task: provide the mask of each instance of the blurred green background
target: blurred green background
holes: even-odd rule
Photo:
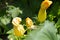
[[[11,22],[14,17],[18,17],[17,16],[22,18],[23,20],[22,24],[23,23],[24,23],[25,18],[28,17],[30,17],[33,21],[37,20],[33,17],[37,17],[39,9],[40,9],[40,5],[43,0],[0,0],[0,37],[3,37],[1,36],[6,35],[7,36],[6,32],[13,28],[12,23]],[[57,29],[59,31],[56,33],[60,34],[60,0],[52,0],[53,2],[53,3],[47,10],[47,20],[54,21]]]

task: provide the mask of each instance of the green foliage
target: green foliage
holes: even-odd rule
[[[57,31],[55,27],[54,28],[54,23],[52,22],[47,21],[44,23],[44,27],[40,30],[40,29],[33,31],[30,33],[29,34],[26,38],[25,40],[58,40],[56,33]]]
[[[17,8],[13,6],[9,5],[7,5],[8,9],[6,12],[13,18],[18,16],[18,15],[22,13],[22,12],[17,6]]]
[[[10,18],[9,18],[5,16],[4,16],[0,18],[2,20],[0,20],[2,23],[0,24],[6,25],[10,22]]]
[[[60,40],[60,35],[56,35],[58,36],[58,40]]]
[[[2,40],[1,37],[0,40]]]
[[[8,34],[8,36],[5,36],[10,40],[60,40],[60,1],[58,0],[52,0],[53,2],[53,3],[49,8],[48,10],[47,8],[47,20],[50,20],[48,21],[43,22],[45,23],[40,23],[40,25],[37,21],[37,15],[40,8],[40,5],[43,0],[1,0],[0,3],[0,35],[5,34]],[[12,23],[12,18],[18,17],[17,16],[22,18],[22,23],[24,26],[25,27],[26,27],[25,22],[25,18],[28,17],[32,18],[32,19],[34,23],[34,25],[37,25],[37,29],[33,30],[28,30],[25,36],[19,37],[15,36],[13,31],[13,27],[11,21]],[[3,38],[0,38],[0,40],[3,40]],[[7,2],[6,4],[4,3]],[[53,21],[53,22],[52,23],[52,21]],[[56,27],[56,28],[55,29],[55,27]],[[2,31],[3,31],[3,32],[2,33]],[[59,33],[58,34],[58,32],[59,32]],[[1,37],[2,36],[0,36],[0,37]]]
[[[59,18],[56,24],[56,27],[59,28],[60,28],[60,20]]]
[[[58,14],[57,12],[59,19],[60,17],[60,6],[58,12]]]
[[[49,7],[49,12],[47,9],[48,13],[48,19],[52,21],[54,20],[55,22],[55,20],[60,17],[59,15],[58,17],[59,12],[58,14],[60,8],[59,7],[59,2],[56,2],[54,1],[51,7],[50,9]],[[57,18],[55,19],[53,18]]]

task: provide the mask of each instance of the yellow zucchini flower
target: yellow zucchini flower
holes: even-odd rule
[[[40,22],[44,22],[46,20],[47,16],[46,10],[52,3],[52,1],[46,0],[45,0],[41,3],[41,7],[38,14],[38,21]]]
[[[12,22],[14,31],[14,35],[19,36],[20,36],[24,35],[25,31],[24,27],[22,27],[24,26],[20,24],[21,20],[21,18],[17,17],[15,18],[13,18]]]
[[[13,18],[12,23],[15,27],[16,26],[20,24],[22,20],[22,19],[18,17],[14,17],[16,18]]]
[[[26,25],[28,29],[34,29],[35,25],[34,27],[33,22],[28,16],[26,19]]]
[[[22,25],[17,25],[19,26],[14,26],[13,30],[14,28],[14,35],[17,36],[23,36],[25,32],[25,30]]]

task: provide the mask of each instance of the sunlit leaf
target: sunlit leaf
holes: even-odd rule
[[[7,34],[14,34],[13,29],[12,29],[8,31]]]
[[[5,11],[10,14],[13,18],[19,16],[17,15],[22,14],[22,12],[17,6],[17,8],[13,6],[9,6],[8,4],[8,10]]]
[[[60,18],[59,18],[56,24],[56,27],[59,28],[60,26]]]
[[[3,17],[1,17],[0,20],[2,24],[6,25],[10,23],[10,18],[8,18],[5,16]]]
[[[58,36],[58,40],[60,40],[60,34],[56,35]]]
[[[60,9],[59,7],[58,14],[59,16],[60,14]]]

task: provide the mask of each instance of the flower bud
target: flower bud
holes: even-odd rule
[[[46,9],[49,7],[50,7],[50,6],[52,3],[52,1],[46,0],[44,0],[41,5],[41,8]]]
[[[28,16],[26,19],[26,25],[28,29],[34,29],[35,25],[34,27],[33,22]]]

